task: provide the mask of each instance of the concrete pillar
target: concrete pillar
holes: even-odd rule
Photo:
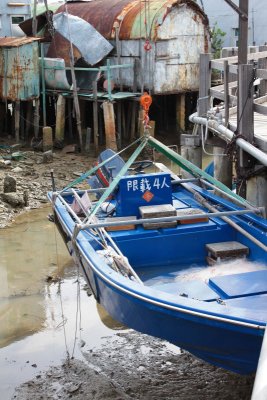
[[[106,144],[106,148],[109,148],[117,152],[116,134],[115,122],[114,109],[113,103],[106,101],[103,104],[104,120],[105,128]]]
[[[266,174],[264,175],[260,175],[250,178],[247,182],[247,198],[248,202],[249,202],[255,206],[261,207],[265,207],[265,208],[267,212],[267,176]]]
[[[53,147],[53,143],[52,128],[50,127],[43,127],[43,151],[45,152],[52,149]]]
[[[225,185],[231,189],[232,189],[232,163],[230,159],[226,156],[222,156],[224,150],[220,147],[215,147],[213,148],[214,158],[214,177]]]
[[[56,121],[55,138],[56,142],[61,143],[64,141],[65,120],[65,102],[66,102],[65,98],[61,95],[58,96],[56,111]]]
[[[200,167],[201,169],[202,157],[202,153],[199,151],[199,147],[193,146],[182,146],[181,149],[181,153],[182,157],[183,157],[191,162],[195,165]],[[190,173],[182,169],[181,168],[181,172],[183,179],[190,178],[193,176]]]

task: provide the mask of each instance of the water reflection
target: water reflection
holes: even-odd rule
[[[58,236],[52,224],[47,220],[46,216],[48,212],[47,207],[41,211],[35,211],[19,217],[13,226],[4,230],[0,230],[0,279],[1,283],[0,294],[0,319],[1,323],[0,334],[0,347],[5,346],[13,341],[39,330],[43,328],[44,323],[46,316],[43,291],[45,279],[49,276],[55,276],[60,275],[65,265],[69,260],[69,257],[60,238]],[[56,261],[60,258],[60,264]]]
[[[83,278],[78,274],[77,270],[68,254],[64,244],[54,225],[48,221],[46,217],[51,208],[31,212],[18,218],[16,224],[10,228],[0,231],[0,278],[1,282],[0,293],[0,377],[1,399],[10,400],[16,386],[25,381],[29,380],[39,372],[59,363],[66,358],[67,350],[71,356],[76,342],[74,354],[76,358],[83,358],[79,345],[81,339],[85,345],[82,350],[87,350],[101,347],[103,337],[113,337],[117,330],[124,328],[110,318],[101,307],[96,305],[93,296],[88,297]],[[79,318],[77,319],[77,297],[80,298]],[[81,321],[77,326],[77,336],[75,339],[76,322],[81,316]]]

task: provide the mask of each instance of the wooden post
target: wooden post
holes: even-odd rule
[[[34,116],[34,137],[37,138],[39,137],[39,129],[40,111],[39,109],[40,101],[38,97],[37,99],[35,99]]]
[[[265,80],[261,80],[259,87],[259,93],[260,97],[265,95],[267,91],[267,81]],[[258,60],[258,68],[261,69],[267,69],[267,58],[262,58]],[[267,51],[267,46],[265,45],[259,47],[259,51]]]
[[[177,131],[180,132],[180,131],[184,132],[185,130],[185,94],[183,93],[176,95],[176,123]]]
[[[122,136],[122,104],[120,100],[118,100],[117,105],[117,128],[118,126],[117,133],[118,134],[117,137],[118,145],[119,149],[121,148]]]
[[[58,96],[58,97],[56,109],[56,124],[55,135],[55,139],[57,143],[62,144],[64,140],[65,120],[65,102],[66,102],[65,98],[61,95]]]
[[[90,150],[91,134],[91,129],[89,126],[86,131],[86,137],[85,148],[85,152],[88,154]]]
[[[32,101],[27,101],[26,106],[26,118],[25,135],[25,140],[27,141],[29,138],[31,130],[32,132],[33,121],[32,123],[33,117],[33,112]]]
[[[211,85],[211,79],[210,58],[210,54],[208,53],[203,53],[201,54],[200,55],[200,74],[199,72],[200,83],[199,88],[198,113],[200,117],[204,115],[205,116],[209,108],[209,92]]]
[[[67,113],[68,113],[67,117],[68,123],[68,135],[71,141],[72,139],[73,141],[73,134],[72,117],[72,99],[70,98],[68,98],[67,103]]]
[[[144,117],[144,113],[143,109],[139,109],[138,116],[138,137],[141,137],[144,133],[144,126],[143,121]]]
[[[115,123],[114,108],[113,103],[112,103],[108,101],[104,101],[103,104],[104,119],[105,129],[106,144],[106,148],[109,148],[115,151],[117,151],[116,135]]]
[[[133,141],[135,139],[136,135],[136,125],[137,107],[137,103],[133,100],[131,104],[131,109],[132,107],[131,114],[131,120],[130,137],[131,141]]]
[[[93,118],[94,136],[94,144],[96,154],[98,151],[99,142],[99,138],[98,115],[98,111],[97,92],[97,82],[95,81],[93,81],[93,100],[94,98],[93,105]]]
[[[5,132],[5,120],[7,117],[5,109],[5,104],[2,102],[0,102],[0,133]]]
[[[238,121],[237,128],[238,134],[243,135],[248,142],[252,143],[254,138],[254,125],[253,102],[253,65],[249,64],[244,65],[239,65],[238,86],[239,86],[238,107]],[[246,199],[246,170],[253,167],[253,160],[249,154],[240,149],[239,148],[238,153],[239,162],[238,160],[238,180],[240,183],[237,188],[240,196]]]
[[[16,101],[15,104],[14,114],[15,120],[15,138],[16,142],[19,142],[20,138],[20,101]]]
[[[198,115],[201,117],[206,116],[209,108],[209,91],[211,84],[210,53],[200,53],[199,82],[199,88],[198,111]],[[181,155],[188,160],[198,167],[202,169],[202,154],[200,126],[198,130],[198,135],[188,135],[192,137],[191,138],[186,135],[181,135]],[[187,178],[191,176],[190,174],[183,170],[182,173],[183,178]]]

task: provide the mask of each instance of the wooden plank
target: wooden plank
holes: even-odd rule
[[[254,101],[253,110],[256,112],[263,115],[267,115],[267,106],[265,105],[259,104],[255,104],[255,103]]]
[[[211,88],[210,91],[210,95],[214,97],[215,98],[219,99],[223,101],[225,100],[224,92],[218,91],[217,88]],[[237,97],[232,95],[229,95],[229,99],[232,103],[236,104],[237,100]]]

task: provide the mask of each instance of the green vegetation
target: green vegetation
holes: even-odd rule
[[[216,22],[215,24],[211,31],[211,47],[214,59],[219,58],[220,58],[220,52],[223,46],[224,39],[223,41],[223,39],[226,34],[226,32],[223,32],[218,26]]]

